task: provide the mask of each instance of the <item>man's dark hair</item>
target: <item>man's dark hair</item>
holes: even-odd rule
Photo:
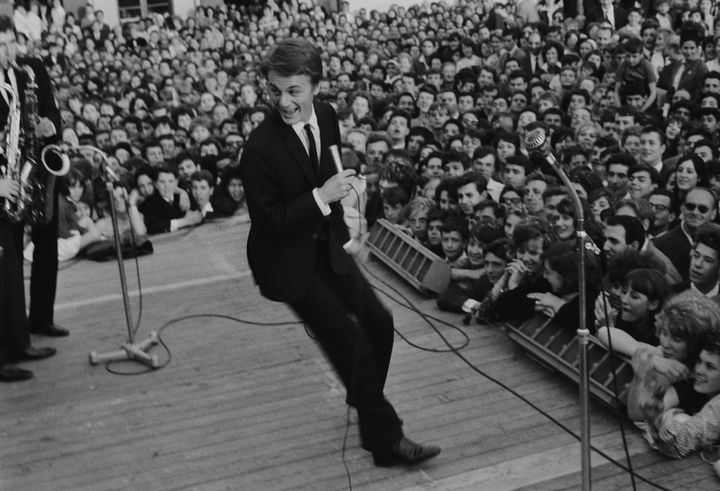
[[[694,243],[693,247],[695,247],[699,244],[703,244],[717,252],[720,257],[720,225],[713,223],[708,223],[701,226],[696,232],[694,238]]]
[[[323,76],[322,62],[319,50],[313,44],[306,40],[301,38],[289,38],[278,41],[270,50],[260,66],[261,74],[266,78],[271,70],[283,77],[290,77],[296,75],[308,75],[313,85],[317,85]]]
[[[625,231],[625,241],[627,245],[637,241],[638,249],[645,244],[646,234],[642,224],[638,218],[632,216],[622,215],[620,216],[609,216],[606,223],[607,226],[622,226]]]

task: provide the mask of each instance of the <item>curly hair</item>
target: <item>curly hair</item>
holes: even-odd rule
[[[682,361],[692,368],[708,336],[719,332],[720,320],[720,306],[714,301],[698,292],[688,290],[673,297],[664,304],[661,314],[666,322],[667,328],[671,335],[683,339],[687,344],[688,359]]]

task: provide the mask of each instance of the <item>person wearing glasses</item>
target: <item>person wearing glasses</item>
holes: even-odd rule
[[[702,226],[714,220],[717,213],[717,198],[713,191],[704,187],[697,187],[687,192],[681,211],[681,221],[679,225],[652,241],[656,247],[671,260],[676,269],[680,272],[685,282],[689,282],[690,254],[692,249],[693,237],[696,231]]]
[[[656,238],[662,235],[672,228],[676,225],[677,215],[675,208],[675,200],[673,194],[665,189],[655,188],[647,198],[649,203],[652,207],[654,212],[654,218],[649,230],[651,235]]]

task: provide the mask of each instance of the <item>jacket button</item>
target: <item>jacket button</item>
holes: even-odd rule
[[[314,233],[312,236],[312,240],[318,240],[319,236],[319,234],[318,233]]]

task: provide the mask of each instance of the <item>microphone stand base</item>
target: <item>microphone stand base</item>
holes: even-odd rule
[[[157,355],[147,353],[147,351],[159,342],[156,331],[152,331],[146,340],[136,343],[126,343],[117,350],[104,353],[98,353],[95,351],[89,352],[89,361],[91,365],[96,365],[105,362],[129,360],[137,361],[152,368],[159,368],[160,366]]]

